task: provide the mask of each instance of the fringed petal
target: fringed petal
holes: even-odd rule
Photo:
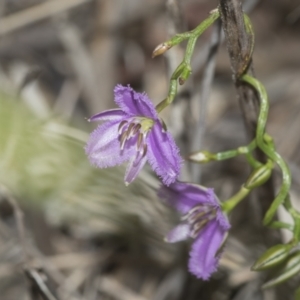
[[[134,147],[127,147],[122,152],[120,149],[120,143],[118,139],[118,130],[119,122],[111,121],[113,122],[106,122],[95,129],[92,133],[85,148],[86,153],[91,163],[96,166],[100,168],[105,168],[114,166],[119,165],[126,161],[130,159],[134,153]]]
[[[115,103],[127,114],[131,116],[141,116],[148,117],[154,119],[158,119],[158,115],[152,102],[145,93],[139,93],[134,91],[131,87],[127,86],[117,85],[114,90],[115,99]]]
[[[173,138],[169,132],[165,132],[160,122],[158,120],[153,127],[147,139],[148,151],[148,160],[151,166],[158,176],[160,176],[163,182],[167,186],[174,182],[178,178],[180,171],[182,160],[179,153],[179,150]]]
[[[129,185],[132,181],[134,181],[138,174],[145,164],[147,160],[147,158],[145,157],[136,157],[136,154],[130,161],[128,164],[125,175],[124,182],[125,180],[125,185]]]
[[[192,245],[192,248],[190,252],[189,267],[189,271],[197,277],[204,280],[208,280],[212,273],[215,272],[218,266],[220,255],[218,252],[223,242],[226,233],[217,221],[214,220],[209,223],[206,226],[199,234]]]
[[[190,231],[190,225],[186,223],[181,223],[178,225],[169,232],[165,239],[167,242],[172,243],[173,243],[185,240],[189,237]]]
[[[125,119],[126,115],[122,110],[118,109],[110,109],[97,114],[88,119],[89,122],[96,121],[121,121],[124,117]]]
[[[207,205],[207,204],[215,206],[219,206],[215,195],[213,189],[204,187],[199,185],[187,183],[177,181],[168,187],[162,186],[158,193],[159,197],[163,199],[170,205],[174,207],[183,214],[185,214],[194,207],[200,204]]]

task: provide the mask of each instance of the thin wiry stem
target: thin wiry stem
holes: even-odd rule
[[[205,131],[206,120],[207,106],[208,101],[215,72],[216,57],[221,40],[221,22],[217,21],[214,27],[211,37],[207,60],[204,71],[202,81],[200,87],[200,94],[196,93],[197,99],[199,94],[200,102],[199,100],[200,108],[199,117],[198,121],[195,125],[195,129],[194,134],[192,141],[191,149],[194,150],[200,149],[202,145],[203,135]],[[201,168],[197,164],[192,164],[191,167],[192,178],[194,182],[200,182],[201,178]]]

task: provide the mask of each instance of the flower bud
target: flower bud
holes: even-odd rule
[[[277,276],[266,283],[261,287],[264,289],[269,288],[279,284],[289,279],[300,272],[300,253],[299,251],[290,256],[284,265],[279,271],[278,276]]]
[[[152,54],[152,58],[153,58],[160,55],[164,53],[171,48],[171,46],[166,44],[167,43],[161,43],[163,44],[159,44],[154,50]]]
[[[212,157],[211,153],[210,153],[207,151],[201,151],[199,152],[195,152],[188,156],[188,159],[191,161],[199,163],[205,163],[210,161],[213,160]]]
[[[292,248],[292,246],[288,244],[279,244],[272,247],[265,252],[255,263],[252,267],[252,270],[257,271],[259,271],[267,269],[273,267],[282,262],[288,257],[290,249]]]
[[[245,185],[246,188],[251,189],[255,188],[262,185],[263,184],[270,178],[272,171],[272,170],[269,165],[262,165],[262,166],[254,170],[246,182]]]

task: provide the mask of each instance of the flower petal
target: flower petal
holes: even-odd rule
[[[147,139],[148,150],[147,154],[149,163],[155,172],[161,177],[164,184],[168,186],[176,180],[179,175],[182,161],[182,158],[180,157],[179,150],[173,138],[169,132],[165,132],[160,122],[158,120],[154,125]]]
[[[218,251],[224,239],[226,231],[224,231],[217,221],[213,220],[207,224],[203,230],[199,234],[199,235],[194,242],[190,253],[189,266],[189,271],[194,274],[197,278],[201,278],[204,280],[208,280],[212,273],[216,271],[219,262],[220,254]]]
[[[206,188],[199,185],[187,183],[177,181],[168,187],[162,186],[157,194],[163,199],[170,205],[174,207],[183,214],[186,214],[190,210],[197,205],[202,204],[207,204],[219,207],[216,196],[211,188]]]
[[[125,180],[125,185],[129,185],[132,181],[134,181],[138,174],[145,164],[147,160],[147,157],[139,157],[137,158],[135,154],[134,156],[130,161],[128,164],[125,175],[124,182]]]
[[[165,239],[167,242],[172,243],[173,243],[185,240],[188,238],[189,238],[190,230],[190,225],[186,223],[181,223],[178,225],[169,232]]]
[[[100,168],[104,168],[122,164],[125,161],[129,160],[132,155],[134,155],[134,147],[127,147],[122,152],[120,149],[120,144],[118,138],[118,130],[119,122],[113,121],[109,121],[99,126],[93,131],[87,144],[85,148],[86,153],[88,156],[91,163]]]
[[[124,118],[126,117],[126,115],[122,110],[118,109],[110,109],[97,114],[88,119],[89,122],[94,121],[119,121]]]
[[[158,115],[152,102],[145,93],[141,93],[135,92],[132,88],[128,86],[126,87],[121,85],[117,85],[114,90],[115,99],[115,103],[126,113],[132,116],[143,116],[151,118],[156,120],[158,119]]]
[[[217,209],[216,219],[217,221],[224,231],[228,231],[229,230],[231,226],[227,217],[222,211],[220,208],[218,211]]]

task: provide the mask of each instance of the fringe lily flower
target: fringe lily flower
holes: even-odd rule
[[[222,245],[230,226],[226,216],[223,213],[217,198],[212,189],[193,184],[176,182],[168,187],[162,187],[159,192],[159,196],[167,201],[167,203],[174,207],[182,214],[181,223],[174,228],[166,237],[166,241],[172,243],[192,238],[193,242],[190,253],[189,266],[189,271],[197,277],[206,280],[210,277],[212,273],[216,271],[220,257]]]
[[[112,167],[129,161],[125,176],[125,184],[131,183],[136,177],[146,162],[148,160],[154,171],[161,177],[164,184],[168,185],[175,181],[178,176],[180,171],[181,159],[178,148],[169,132],[164,127],[153,104],[145,93],[138,93],[128,86],[117,85],[114,90],[115,102],[119,107],[119,109],[113,109],[102,112],[91,117],[88,121],[104,121],[91,135],[85,149],[91,163],[100,168]]]

